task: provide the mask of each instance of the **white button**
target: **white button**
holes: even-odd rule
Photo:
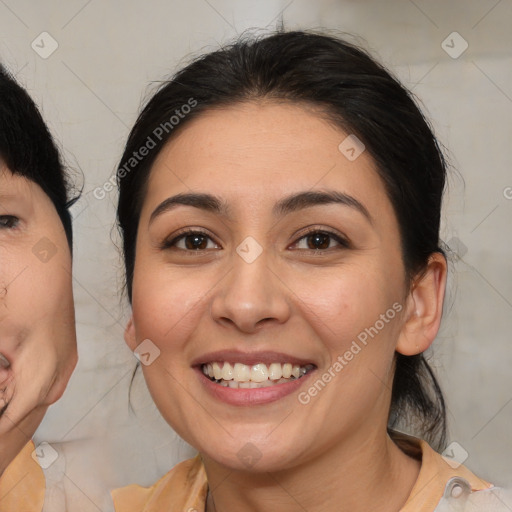
[[[445,487],[443,497],[448,500],[453,499],[458,499],[463,497],[461,496],[470,495],[471,493],[471,487],[468,481],[461,477],[451,477],[448,481]]]
[[[451,491],[451,496],[454,498],[459,498],[463,493],[463,489],[461,485],[457,484],[455,485],[454,485]]]

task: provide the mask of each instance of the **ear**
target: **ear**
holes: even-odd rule
[[[124,332],[124,337],[125,341],[129,348],[133,351],[135,350],[137,346],[135,328],[133,320],[133,314],[129,319]]]
[[[404,323],[396,347],[396,351],[407,356],[415,355],[425,351],[433,342],[438,332],[441,321],[447,274],[447,263],[443,254],[436,252],[430,256],[426,269],[415,279],[408,296]]]

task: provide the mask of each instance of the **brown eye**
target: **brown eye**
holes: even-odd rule
[[[203,250],[207,248],[208,242],[208,237],[200,234],[195,234],[189,235],[183,237],[185,248],[189,250]]]
[[[313,231],[299,238],[293,245],[293,249],[320,251],[324,251],[329,249],[344,248],[350,247],[349,246],[348,242],[339,236],[333,233],[322,231]]]
[[[328,234],[322,233],[315,233],[306,237],[307,243],[309,249],[325,249],[329,248],[331,238]]]
[[[9,215],[2,215],[4,216],[0,216],[0,229],[11,229],[15,228],[18,224],[19,223],[19,219],[17,217]]]
[[[163,249],[177,249],[185,251],[203,251],[220,248],[212,239],[208,234],[197,231],[189,231],[178,236],[171,240],[165,242],[162,246]]]

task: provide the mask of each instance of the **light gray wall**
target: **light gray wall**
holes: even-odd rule
[[[508,0],[407,1],[295,0],[184,0],[135,2],[83,0],[41,2],[4,0],[0,2],[0,57],[35,97],[80,183],[82,171],[85,180],[83,197],[74,208],[76,239],[74,267],[80,362],[64,398],[50,410],[35,439],[50,442],[61,456],[47,471],[54,501],[52,512],[67,504],[68,511],[110,511],[109,498],[101,487],[153,482],[179,460],[190,456],[191,449],[170,434],[151,402],[140,375],[136,377],[132,400],[137,416],[128,412],[128,389],[135,360],[121,337],[127,312],[118,292],[122,286],[120,257],[112,242],[115,194],[98,201],[91,191],[105,183],[114,171],[130,126],[135,120],[141,101],[155,87],[148,84],[170,74],[192,53],[208,50],[250,27],[275,27],[281,12],[288,28],[330,28],[360,35],[360,41],[393,70],[419,96],[454,166],[464,179],[452,178],[444,212],[443,238],[461,256],[454,259],[447,313],[441,334],[435,344],[435,358],[448,402],[452,441],[458,442],[468,453],[467,466],[499,485],[512,480],[510,425],[512,421],[512,336],[512,229],[512,126],[512,3]],[[49,57],[52,41],[41,33],[47,31],[59,46]],[[455,58],[467,41],[468,49],[461,55]],[[31,49],[32,40],[43,57]]]

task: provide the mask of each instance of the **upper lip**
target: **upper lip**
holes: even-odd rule
[[[293,365],[305,366],[309,364],[314,364],[311,359],[306,359],[279,352],[271,351],[245,352],[237,350],[222,350],[218,351],[212,352],[203,355],[193,360],[192,366],[198,366],[209,363],[220,362],[241,363],[250,366],[260,363],[268,364],[277,363],[290,363]]]

